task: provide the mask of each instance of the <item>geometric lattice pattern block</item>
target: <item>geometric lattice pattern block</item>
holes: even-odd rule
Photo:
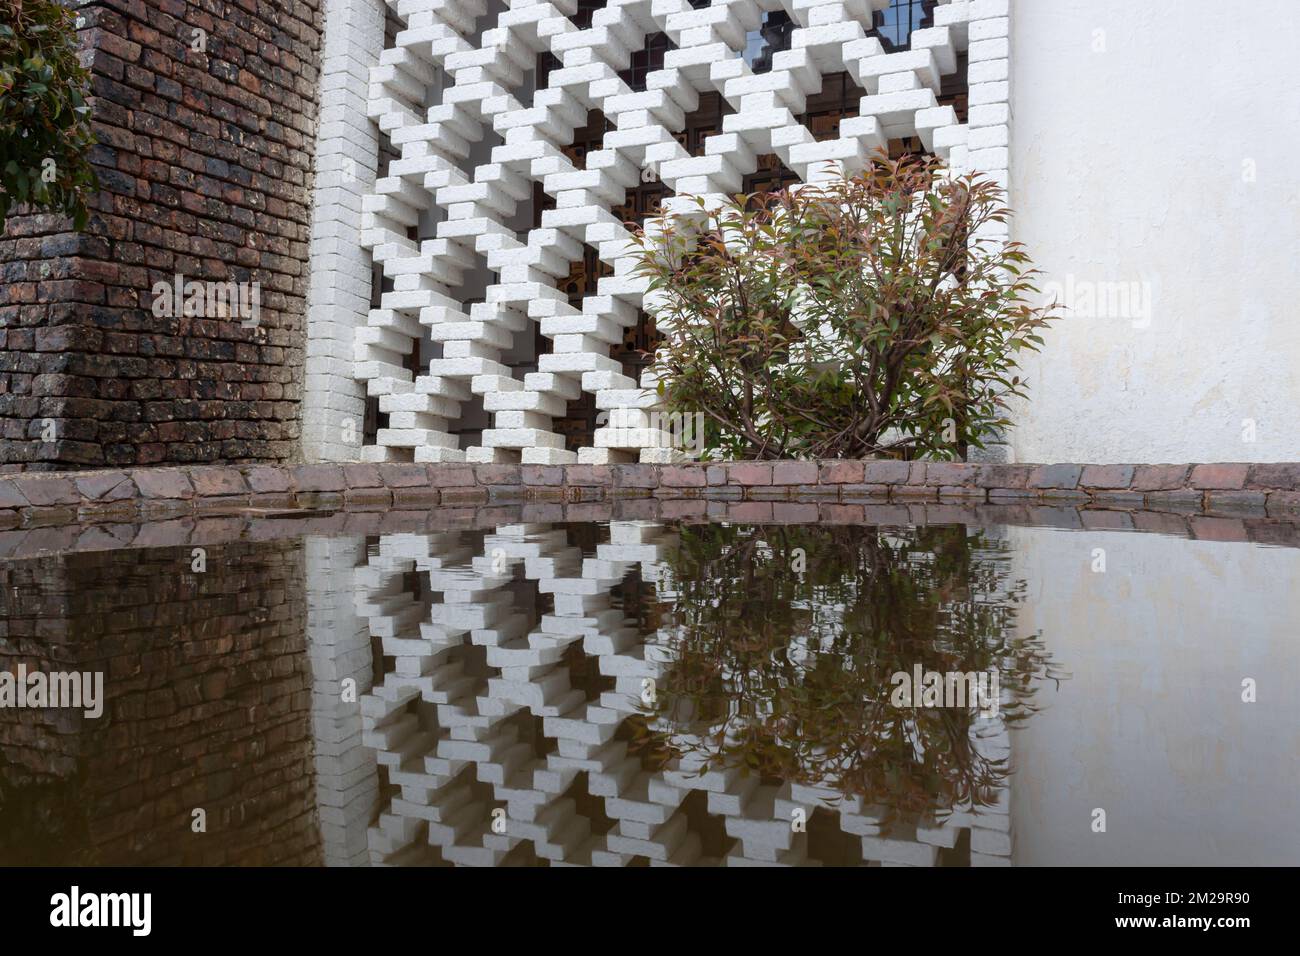
[[[656,771],[646,770],[619,730],[638,713],[645,680],[660,678],[673,663],[666,632],[633,625],[610,593],[632,575],[657,589],[675,535],[655,522],[616,521],[592,554],[570,544],[566,530],[545,525],[505,525],[492,532],[386,536],[355,574],[355,608],[393,664],[361,702],[364,742],[400,793],[385,802],[368,834],[369,859],[375,865],[455,864],[485,867],[535,857],[555,865],[623,866],[640,859],[655,865],[809,865],[810,831],[791,827],[796,808],[821,818],[822,835],[852,848],[851,859],[882,866],[931,866],[968,831],[972,865],[1009,864],[1012,848],[1008,790],[1002,789],[995,805],[956,809],[941,820],[915,819],[885,827],[883,811],[828,788],[795,784],[768,786],[734,768],[701,773],[685,756]],[[992,717],[980,725],[978,744],[990,757],[1010,752],[1005,728]],[[714,733],[718,726],[702,722],[698,728],[676,726],[675,735]]]
[[[772,156],[805,183],[857,168],[892,139],[915,136],[958,170],[973,168],[1006,177],[1008,0],[957,0],[932,9],[932,25],[912,30],[909,48],[891,53],[873,32],[873,16],[891,0],[722,0],[697,6],[686,0],[612,0],[600,7],[566,0],[388,0],[400,27],[370,72],[368,112],[396,154],[363,201],[360,240],[383,273],[382,295],[354,336],[355,373],[388,420],[364,455],[375,460],[559,463],[670,459],[674,454],[655,425],[654,380],[630,378],[609,352],[639,320],[646,283],[634,275],[627,226],[614,211],[646,176],[657,177],[668,193],[663,206],[735,193],[764,156]],[[827,76],[844,73],[862,89],[860,102],[831,138],[818,138],[797,119]],[[571,450],[555,427],[569,403],[585,396],[610,418],[586,448]],[[705,93],[726,103],[721,127],[689,153],[678,136]],[[960,124],[952,107],[937,103],[941,77],[953,71],[960,53],[970,58],[970,121]],[[789,17],[789,40],[756,73],[745,50],[775,12]],[[576,305],[562,288],[563,279],[593,251],[602,274]],[[578,159],[565,150],[597,110],[607,127],[599,146]],[[652,38],[667,47],[655,69],[629,74]]]

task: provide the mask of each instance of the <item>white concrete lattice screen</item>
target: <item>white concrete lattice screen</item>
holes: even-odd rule
[[[507,525],[484,537],[482,548],[472,552],[459,534],[384,536],[377,554],[356,571],[356,609],[396,665],[362,702],[363,739],[399,790],[368,833],[372,864],[413,865],[428,862],[434,845],[444,860],[461,865],[496,865],[522,840],[554,865],[626,865],[638,856],[656,865],[793,865],[808,862],[807,836],[789,825],[796,807],[810,815],[819,805],[837,816],[843,835],[861,840],[863,860],[888,865],[935,865],[941,847],[954,847],[962,829],[970,829],[972,865],[1006,865],[1012,850],[1009,791],[1003,788],[996,806],[955,811],[940,823],[882,830],[880,811],[822,788],[796,784],[770,788],[734,769],[696,775],[688,764],[658,774],[647,773],[615,731],[638,707],[644,678],[658,678],[672,661],[661,631],[650,644],[611,606],[610,591],[637,565],[644,581],[658,581],[662,558],[674,540],[659,523],[611,522],[610,539],[590,559],[568,544],[564,531],[543,525]],[[723,861],[706,857],[681,805],[693,789],[706,791],[707,808],[737,841]],[[592,703],[571,684],[561,656],[575,642],[616,685]],[[616,824],[607,834],[595,834],[566,793],[580,772]],[[556,740],[556,751],[539,760],[511,718],[523,709],[541,719],[543,734]],[[554,613],[537,617],[516,608],[517,586],[527,580],[554,597]],[[422,604],[403,588],[403,576],[412,571],[427,576],[428,590],[441,593],[426,621]],[[979,728],[978,746],[989,756],[1009,754],[1005,727],[995,721]],[[470,676],[463,669],[466,641],[485,648],[487,665],[500,675]],[[494,807],[505,809],[505,833],[494,832],[488,807],[473,792],[471,780],[491,786]]]
[[[318,194],[317,222],[329,224],[330,236],[313,245],[313,272],[329,257],[342,257],[352,274],[367,249],[391,286],[370,311],[323,288],[314,293],[308,335],[319,337],[317,366],[309,367],[308,430],[356,412],[361,382],[389,419],[375,445],[359,450],[356,432],[311,446],[318,456],[387,460],[555,463],[671,460],[679,454],[648,429],[656,399],[653,378],[629,379],[609,353],[643,306],[644,281],[632,276],[627,230],[611,212],[650,167],[674,194],[665,205],[735,192],[763,154],[773,153],[803,181],[857,168],[890,139],[915,135],[956,170],[979,169],[1007,183],[1009,0],[965,0],[938,4],[933,26],[912,32],[910,49],[889,54],[870,33],[872,13],[890,0],[720,0],[696,11],[684,0],[610,0],[582,30],[569,19],[577,0],[511,0],[493,17],[485,0],[389,0],[401,27],[391,48],[373,51],[365,116],[358,115],[355,91],[327,104],[335,121],[317,151],[333,163],[339,136],[363,150],[377,123],[400,155],[377,180],[373,153],[359,166],[346,157],[336,163],[352,174]],[[841,121],[839,138],[820,142],[795,118],[825,76],[846,70],[864,90],[859,116]],[[327,6],[325,76],[356,74],[356,44],[336,43],[336,26],[365,22],[365,43],[376,44],[375,0],[332,0]],[[755,75],[740,54],[765,12],[784,9],[795,22],[790,49],[772,56],[772,71]],[[596,408],[613,413],[590,447],[568,452],[553,422],[581,392],[592,393]],[[695,157],[673,138],[706,91],[718,91],[734,111]],[[586,245],[614,270],[575,309],[556,287]],[[617,74],[657,31],[676,46],[636,93]],[[959,52],[969,55],[969,112],[966,124],[936,100],[941,77],[955,70]],[[563,152],[594,108],[615,127],[579,170]],[[522,334],[530,342],[535,327],[552,345],[518,378],[502,358]],[[491,419],[478,445],[462,449],[452,432],[477,399]],[[544,89],[532,91],[533,66],[543,52],[559,60]],[[530,200],[535,182],[555,203],[532,229]],[[404,368],[404,359],[424,342],[432,357],[421,375]],[[460,297],[467,282],[486,282],[482,300],[468,304]],[[353,348],[350,375],[343,381],[335,359],[343,347]],[[434,238],[416,241],[407,230],[432,227]]]

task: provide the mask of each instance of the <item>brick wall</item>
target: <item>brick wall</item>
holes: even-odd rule
[[[93,71],[93,111],[100,144],[93,155],[102,186],[86,233],[72,235],[57,216],[13,216],[0,240],[0,468],[49,470],[103,465],[287,460],[296,455],[303,358],[318,49],[322,17],[320,0],[70,0],[82,18],[83,59]],[[261,303],[257,326],[246,328],[240,317],[154,317],[154,285],[179,274],[191,281],[258,283]],[[206,52],[193,48],[205,36]]]
[[[0,564],[0,669],[104,672],[104,713],[94,720],[74,710],[0,709],[0,864],[319,864],[312,750],[311,705],[312,681],[304,636],[306,608],[300,543],[282,541],[255,545],[240,543],[208,548],[206,572],[192,572],[190,548],[143,549],[111,555],[82,554]],[[201,807],[207,812],[207,833],[191,831],[192,810]]]

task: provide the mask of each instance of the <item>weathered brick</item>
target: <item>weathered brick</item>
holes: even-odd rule
[[[351,463],[343,466],[345,482],[349,490],[354,489],[372,489],[384,487],[385,481],[377,464]]]
[[[1273,463],[1271,464],[1254,464],[1249,467],[1246,487],[1258,490],[1280,490],[1295,491],[1300,490],[1300,463]]]
[[[14,479],[14,487],[31,505],[39,507],[80,504],[81,494],[72,480],[61,476],[23,475]]]
[[[659,483],[662,488],[702,487],[706,485],[706,471],[704,467],[696,465],[668,465],[660,468]]]
[[[958,486],[972,484],[976,481],[980,470],[976,464],[957,462],[926,462],[925,467],[925,480],[928,485],[949,486]]]
[[[299,492],[342,492],[347,487],[342,466],[318,464],[316,465],[301,465],[292,469],[294,485]]]
[[[1248,464],[1228,463],[1218,464],[1201,464],[1193,467],[1189,481],[1191,487],[1199,489],[1219,489],[1228,490],[1243,489],[1249,470]]]
[[[475,486],[475,475],[473,466],[461,464],[433,464],[428,466],[429,484],[434,487],[447,488],[463,488]]]
[[[976,483],[982,487],[990,489],[1025,489],[1032,470],[1030,466],[1010,464],[980,464]]]
[[[25,507],[31,503],[23,496],[12,478],[0,476],[0,507],[5,509]]]
[[[1131,484],[1131,489],[1135,491],[1163,491],[1180,489],[1185,486],[1189,469],[1188,465],[1156,464],[1154,465],[1137,465]]]
[[[485,464],[475,466],[475,476],[478,483],[484,485],[522,485],[521,466],[512,464]]]
[[[134,499],[137,490],[125,472],[114,471],[110,472],[96,472],[77,476],[75,480],[79,492],[85,500],[95,502],[110,502]]]
[[[1130,465],[1086,465],[1083,470],[1078,484],[1086,488],[1125,489],[1129,487],[1133,479],[1135,468]]]
[[[609,486],[612,482],[612,471],[609,466],[599,465],[565,465],[565,484],[572,486]]]
[[[849,460],[840,460],[838,461],[829,461],[821,463],[819,471],[819,481],[823,484],[838,484],[863,483],[864,462]]]
[[[292,474],[287,470],[282,468],[267,466],[256,466],[245,469],[244,473],[247,484],[253,493],[265,493],[276,494],[288,492],[294,490]]]
[[[1052,464],[1037,466],[1031,472],[1025,487],[1040,489],[1073,489],[1077,487],[1082,470],[1082,466],[1075,464]]]
[[[772,485],[772,464],[765,462],[737,462],[729,465],[727,471],[729,483],[734,485],[751,486]]]
[[[421,488],[430,486],[429,470],[427,465],[410,463],[386,463],[379,466],[384,485],[392,489],[401,488]]]
[[[868,461],[863,463],[860,481],[865,484],[898,484],[908,482],[911,471],[911,463],[903,461]]]
[[[194,493],[192,485],[186,473],[179,469],[159,468],[157,469],[136,469],[131,474],[132,479],[144,498],[157,499],[190,499]]]
[[[223,496],[248,494],[248,488],[241,473],[237,469],[218,467],[202,467],[190,469],[190,479],[198,496]]]
[[[772,475],[772,485],[815,485],[818,481],[818,463],[809,461],[780,461],[773,464]]]
[[[647,464],[622,464],[613,466],[614,483],[623,488],[636,488],[651,489],[659,486],[659,470],[656,466]],[[702,470],[702,466],[696,466]]]
[[[521,469],[521,482],[527,486],[559,486],[563,484],[564,476],[564,470],[561,466],[533,465],[523,465]]]

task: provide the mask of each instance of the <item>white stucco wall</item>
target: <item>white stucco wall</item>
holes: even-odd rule
[[[1014,860],[1019,865],[1294,865],[1300,857],[1300,769],[1300,702],[1294,690],[1300,675],[1300,596],[1276,584],[1300,578],[1300,551],[1145,534],[1009,528],[1006,535],[1015,547],[1016,573],[1029,587],[1017,622],[1022,634],[1041,633],[1046,648],[1070,678],[1039,690],[1040,711],[1013,733],[1012,819],[1016,837]],[[1257,681],[1257,702],[1242,702],[1242,679]],[[1106,833],[1092,832],[1093,809],[1106,810]],[[1105,549],[1105,573],[1093,572],[1094,548]]]
[[[1049,333],[1046,350],[1027,364],[1033,396],[1011,437],[1013,461],[1300,461],[1300,431],[1293,422],[1300,395],[1300,190],[1294,166],[1300,150],[1300,100],[1295,95],[1295,55],[1300,48],[1300,6],[1292,0],[1264,0],[1238,5],[1209,0],[1015,0],[1013,7],[1011,198],[1018,215],[1013,235],[1025,243],[1048,279],[1061,283],[1144,283],[1151,305],[1126,317],[1073,317]],[[1256,441],[1243,441],[1244,420],[1256,422]]]

